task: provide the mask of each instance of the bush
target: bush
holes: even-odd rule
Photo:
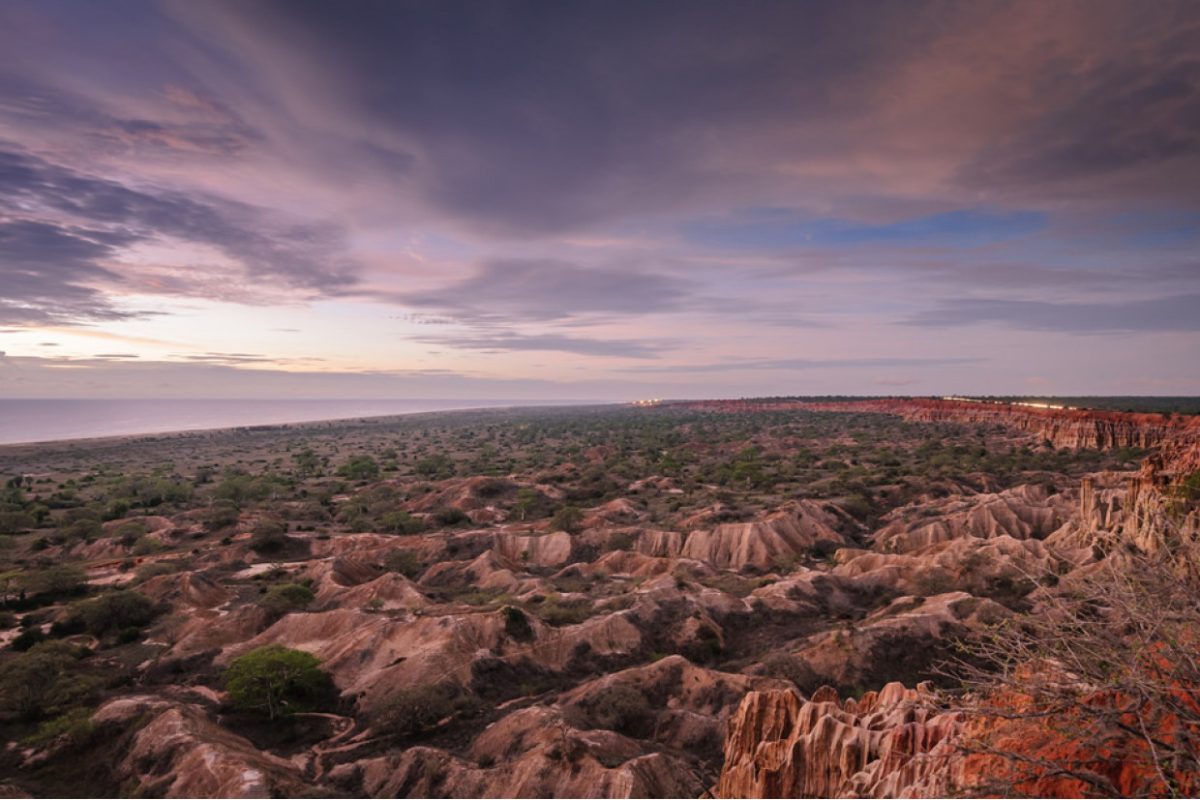
[[[336,472],[338,476],[354,480],[373,480],[378,478],[380,474],[380,468],[377,462],[368,455],[352,456],[348,461],[339,466]]]
[[[424,523],[407,512],[402,510],[385,512],[379,518],[377,526],[380,532],[402,535],[409,535],[421,532],[424,528]]]
[[[470,519],[464,511],[454,507],[446,507],[441,509],[434,514],[433,519],[438,526],[449,527],[462,524],[469,523]]]
[[[85,518],[76,520],[58,531],[65,540],[91,541],[99,537],[103,531],[99,521]]]
[[[398,573],[414,580],[424,569],[424,565],[420,557],[414,550],[392,550],[385,559],[384,566],[388,571]]]
[[[205,525],[209,531],[218,531],[236,525],[240,518],[239,510],[236,504],[227,501],[215,503],[207,510],[204,516]]]
[[[156,539],[146,536],[140,536],[133,545],[131,552],[133,556],[145,556],[160,552],[168,549],[167,545]]]
[[[99,638],[126,629],[139,629],[153,620],[159,611],[150,599],[137,592],[126,590],[119,590],[74,604],[63,619],[54,623],[51,631],[59,636],[82,632],[86,632]]]
[[[579,508],[572,505],[567,505],[559,509],[552,518],[551,525],[552,530],[564,531],[573,534],[580,531],[583,521],[583,513]]]
[[[373,727],[380,732],[400,736],[408,736],[428,730],[445,718],[459,714],[470,714],[477,710],[476,700],[462,688],[452,684],[418,686],[398,691],[389,698],[374,716]]]
[[[24,652],[29,650],[36,645],[48,639],[47,634],[42,631],[40,627],[32,627],[26,629],[19,634],[11,641],[10,645],[13,650],[20,652]]]
[[[35,526],[35,521],[31,515],[24,512],[18,512],[6,511],[0,513],[0,534],[10,534],[19,533]]]
[[[282,550],[288,541],[286,525],[276,520],[270,519],[263,519],[256,524],[253,530],[249,545],[252,550],[259,553],[270,553]]]
[[[83,569],[75,565],[63,564],[51,566],[39,571],[23,575],[20,580],[21,586],[32,594],[67,595],[78,592],[86,585],[86,574]]]
[[[74,707],[94,701],[106,680],[81,661],[90,651],[72,646],[64,642],[41,642],[29,650],[0,664],[0,715],[11,719],[34,720],[61,714]]]
[[[579,623],[590,617],[592,612],[592,602],[586,599],[563,600],[559,595],[551,594],[537,608],[537,613],[540,618],[549,625],[556,626]]]
[[[114,534],[121,544],[127,547],[131,547],[148,532],[145,523],[139,520],[134,520],[120,525],[116,530]]]
[[[521,609],[511,606],[505,606],[501,611],[505,621],[505,630],[508,635],[519,641],[528,641],[534,637],[534,632],[525,613]]]
[[[269,588],[259,601],[259,605],[265,609],[274,616],[281,616],[294,611],[300,611],[307,607],[314,599],[314,593],[306,586],[294,583],[277,584]]]
[[[582,709],[586,715],[586,723],[592,727],[612,730],[636,738],[642,738],[648,735],[654,722],[655,712],[647,697],[640,691],[632,687],[623,685],[612,685],[599,690],[582,704]]]
[[[414,470],[419,476],[431,479],[442,479],[453,477],[456,471],[455,463],[447,456],[443,454],[436,454],[418,460],[414,465]]]
[[[62,741],[69,748],[76,748],[88,743],[95,731],[95,727],[92,721],[92,710],[88,708],[77,708],[55,718],[42,722],[34,733],[22,740],[22,745],[40,747]]]
[[[328,706],[335,691],[329,675],[320,669],[320,662],[312,654],[275,645],[268,645],[251,651],[233,661],[225,672],[224,681],[232,703],[239,711],[266,715],[270,720],[304,711],[317,710]]]

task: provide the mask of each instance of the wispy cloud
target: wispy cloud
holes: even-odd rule
[[[611,266],[589,267],[554,259],[501,259],[484,262],[472,276],[439,289],[400,295],[397,299],[413,307],[433,309],[459,319],[482,321],[497,319],[535,321],[559,320],[584,315],[634,315],[661,312],[679,308],[690,294],[690,281],[674,277]]]
[[[787,359],[754,359],[696,364],[679,364],[660,366],[635,366],[624,368],[625,372],[691,373],[708,373],[754,371],[862,370],[901,368],[921,368],[959,366],[981,363],[987,359],[974,357],[936,358],[875,357],[877,358],[817,359],[791,358]]]
[[[917,326],[947,327],[993,323],[1024,330],[1076,333],[1096,333],[1200,331],[1200,293],[1106,303],[1061,303],[1025,300],[969,299],[942,302],[935,308],[917,313],[905,320],[905,324]]]
[[[602,339],[556,334],[485,333],[481,334],[454,335],[422,337],[420,341],[439,346],[490,353],[519,352],[531,351],[568,353],[578,355],[624,357],[643,359],[657,357],[674,346],[670,341],[652,340]]]

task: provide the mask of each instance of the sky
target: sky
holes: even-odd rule
[[[0,5],[0,397],[350,397],[612,400],[800,394],[1200,394],[1200,7],[1194,2],[764,2],[760,0],[331,2],[11,0]]]

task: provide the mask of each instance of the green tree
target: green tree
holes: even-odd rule
[[[453,477],[456,471],[455,463],[447,455],[439,453],[418,460],[414,465],[414,472],[423,477],[433,479],[441,479]]]
[[[75,622],[89,633],[99,637],[128,628],[140,628],[152,621],[159,611],[150,599],[138,592],[126,590],[118,590],[75,604],[68,615],[68,626]]]
[[[379,518],[377,526],[380,531],[398,535],[419,533],[425,526],[422,521],[403,510],[384,512]]]
[[[250,548],[259,553],[269,553],[281,550],[288,543],[287,528],[283,522],[274,519],[264,518],[255,524],[249,544]]]
[[[338,468],[337,472],[339,476],[355,480],[373,480],[378,478],[380,474],[380,468],[378,464],[371,456],[359,455],[352,457]]]
[[[33,594],[57,594],[62,595],[75,593],[82,589],[86,582],[86,574],[83,569],[75,565],[67,564],[57,564],[38,571],[21,576],[20,582],[23,588]]]
[[[37,644],[29,650],[0,664],[0,716],[24,720],[35,720],[60,714],[73,707],[94,701],[105,682],[105,677],[80,660],[89,652],[60,641],[50,641]]]
[[[225,685],[234,706],[241,711],[266,715],[269,719],[324,707],[331,701],[334,688],[328,674],[321,670],[319,660],[311,654],[274,645],[268,645],[251,651],[233,661],[225,672]]]
[[[539,499],[539,495],[536,490],[526,487],[521,489],[517,492],[516,499],[516,503],[514,507],[522,521],[526,520],[529,514],[536,509]]]
[[[320,459],[317,455],[309,446],[293,455],[296,474],[302,477],[310,477],[319,476],[321,469],[321,464]]]
[[[555,530],[559,530],[571,533],[577,533],[580,529],[582,525],[584,517],[583,513],[578,507],[571,505],[566,505],[559,509],[555,514],[551,522],[551,528]]]
[[[259,605],[275,616],[281,616],[290,612],[303,610],[313,601],[314,595],[310,588],[301,584],[291,583],[285,583],[270,587],[259,601]]]

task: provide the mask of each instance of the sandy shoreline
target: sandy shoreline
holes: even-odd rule
[[[593,407],[610,404],[567,401],[560,403],[542,401],[534,404],[487,405],[435,410],[424,410],[374,415],[359,415],[284,422],[270,422],[214,427],[170,429],[103,436],[35,440],[24,442],[0,443],[0,456],[16,456],[31,450],[44,454],[57,448],[66,450],[89,446],[115,446],[156,442],[176,442],[191,439],[206,439],[246,432],[324,430],[350,424],[387,424],[392,421],[420,417],[491,411],[501,412],[519,409]]]

